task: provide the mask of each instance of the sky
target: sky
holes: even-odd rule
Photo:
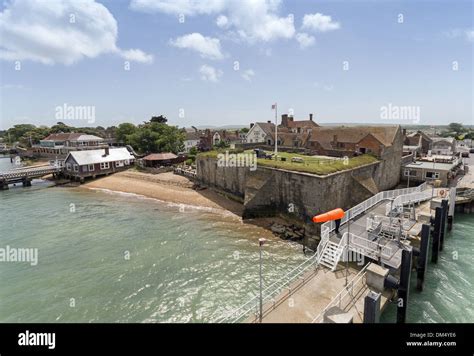
[[[180,127],[242,125],[275,119],[271,105],[277,102],[277,114],[291,113],[297,119],[306,119],[311,112],[318,123],[418,124],[423,125],[446,124],[452,122],[474,124],[473,101],[473,75],[474,13],[472,0],[421,1],[417,0],[398,1],[238,0],[124,0],[103,1],[85,0],[5,0],[0,7],[0,130],[22,123],[51,126],[60,121],[73,126],[112,126],[123,122],[142,123],[154,115],[164,114],[172,124]]]

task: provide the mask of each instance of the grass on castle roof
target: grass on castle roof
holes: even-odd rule
[[[368,164],[373,163],[378,161],[378,159],[371,155],[367,154],[347,159],[304,155],[295,153],[281,152],[278,155],[278,160],[261,158],[257,159],[257,165],[294,171],[310,173],[320,175],[324,175],[354,168]],[[225,153],[226,149],[206,152],[198,154],[203,156],[217,158],[218,153]],[[304,162],[292,162],[291,159],[295,157],[301,158]],[[243,153],[248,153],[252,154],[254,150],[248,150]],[[286,158],[286,162],[281,160],[282,157]],[[233,153],[230,149],[228,153]],[[272,152],[267,151],[270,155]]]

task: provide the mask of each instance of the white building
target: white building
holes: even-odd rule
[[[192,149],[190,148],[196,147],[199,145],[200,139],[199,134],[196,132],[187,132],[186,134],[186,138],[184,141],[185,151],[188,152]]]
[[[274,143],[274,139],[275,125],[269,121],[267,122],[259,122],[252,124],[250,129],[246,135],[245,142],[248,143],[264,143],[268,145],[272,145]]]

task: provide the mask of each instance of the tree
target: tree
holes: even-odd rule
[[[163,123],[163,124],[167,123],[167,119],[164,115],[160,115],[158,116],[154,116],[150,119],[150,123]]]
[[[120,142],[129,143],[127,137],[133,134],[137,131],[137,127],[134,124],[130,123],[123,123],[119,125],[115,131],[115,135],[116,139]]]
[[[451,131],[456,133],[456,135],[458,135],[464,132],[465,130],[462,124],[460,123],[450,123],[448,127],[448,131]]]

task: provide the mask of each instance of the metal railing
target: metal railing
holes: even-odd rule
[[[270,302],[272,303],[274,308],[276,303],[276,299],[284,289],[288,289],[290,295],[292,292],[290,285],[295,282],[298,278],[302,279],[304,274],[313,266],[317,267],[320,258],[316,252],[315,254],[296,267],[267,287],[263,289],[263,304]],[[260,301],[259,300],[259,296],[255,296],[238,308],[225,313],[221,316],[212,321],[215,323],[236,323],[244,320],[253,314],[258,317]]]
[[[265,304],[269,302],[273,303],[273,308],[275,307],[276,299],[286,287],[289,291],[289,295],[292,292],[290,286],[296,279],[300,278],[312,267],[316,268],[318,266],[324,251],[329,242],[330,232],[335,229],[335,225],[334,221],[325,222],[321,227],[321,240],[317,247],[315,254],[263,290],[263,303]],[[346,222],[349,215],[351,219],[361,214],[381,201],[399,196],[400,195],[423,191],[426,187],[426,182],[417,187],[401,189],[381,192],[348,210],[341,222],[341,225]],[[254,296],[247,302],[238,308],[227,312],[213,321],[217,323],[236,323],[244,320],[253,314],[257,317],[259,308],[259,296]],[[355,242],[362,242],[364,238],[351,234],[351,242],[353,237]],[[337,248],[342,248],[345,240],[346,232],[341,239]],[[377,252],[382,255],[388,253],[389,248],[382,247],[382,251]],[[379,251],[381,246],[378,246]]]
[[[362,270],[358,272],[356,276],[349,282],[347,286],[338,293],[318,315],[312,321],[312,323],[320,323],[323,319],[326,312],[332,307],[337,306],[341,309],[343,309],[352,302],[355,294],[354,292],[355,288],[361,284],[363,285],[365,284],[366,270],[369,264],[367,264]],[[343,308],[343,300],[348,296],[350,296],[349,302]]]
[[[399,196],[408,194],[416,192],[423,192],[427,186],[426,181],[424,183],[416,187],[385,191],[378,193],[372,197],[364,201],[352,208],[346,211],[345,215],[341,220],[341,225],[346,224],[349,215],[351,220],[352,219],[359,215],[363,213],[377,204],[384,200],[395,198]],[[329,221],[321,225],[321,231],[328,231],[328,234],[335,229],[335,221]]]

